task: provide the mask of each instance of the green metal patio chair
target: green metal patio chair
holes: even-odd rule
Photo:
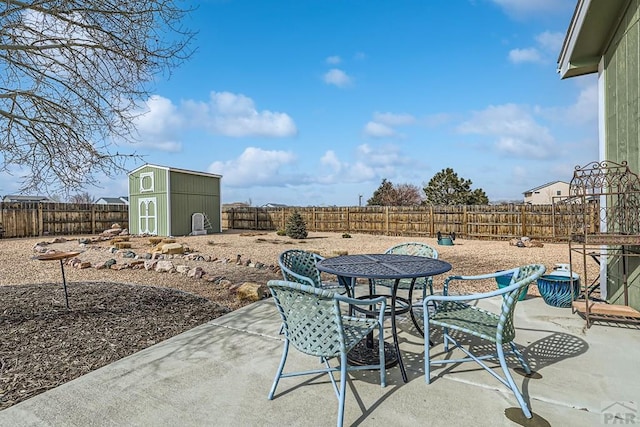
[[[316,268],[316,262],[325,258],[315,253],[306,251],[299,249],[292,249],[283,252],[279,255],[278,262],[285,281],[295,282],[323,289],[336,289],[344,286],[339,282],[322,282],[320,271]],[[349,291],[345,283],[344,287]]]
[[[272,386],[268,398],[272,400],[280,378],[327,373],[330,379],[339,402],[337,425],[343,426],[347,372],[355,370],[367,370],[376,369],[380,370],[380,380],[382,388],[386,386],[383,326],[386,301],[384,297],[369,299],[354,299],[329,291],[298,283],[276,280],[272,280],[267,283],[283,322],[285,338],[283,354]],[[358,343],[374,330],[378,330],[379,365],[353,366],[348,364],[347,353]],[[283,373],[288,353],[290,343],[302,353],[320,358],[325,367],[320,369]],[[344,314],[342,304],[374,306],[379,309],[379,315],[374,318],[353,317]],[[337,358],[340,366],[332,367],[328,359]],[[340,371],[340,383],[339,388],[333,373]]]
[[[430,366],[443,364],[475,361],[508,388],[512,390],[526,418],[533,418],[530,410],[514,381],[507,365],[503,346],[509,343],[510,349],[506,354],[513,354],[518,360],[527,374],[531,373],[529,366],[514,344],[515,330],[513,322],[515,307],[522,289],[544,274],[545,266],[533,264],[489,274],[473,276],[452,276],[445,279],[443,295],[429,295],[423,300],[425,337],[429,336],[433,327],[443,328],[444,352],[450,352],[449,343],[464,352],[468,357],[460,359],[431,360],[429,340],[425,338],[425,377],[428,385],[430,381]],[[451,282],[455,280],[478,280],[489,279],[512,273],[511,285],[495,291],[470,295],[453,296],[449,294]],[[450,330],[474,336],[495,343],[497,353],[477,355],[466,349],[451,336]],[[468,303],[496,296],[502,296],[501,311],[497,314]],[[484,363],[485,359],[497,359],[504,375],[500,376]]]
[[[406,242],[394,246],[386,250],[385,253],[393,254],[410,255],[419,256],[438,259],[438,253],[436,249],[424,243],[418,242]],[[412,279],[401,279],[398,286],[399,290],[412,291],[408,298],[411,299],[413,290],[422,290],[422,301],[427,295],[427,288],[429,291],[429,295],[433,294],[433,280],[431,276],[416,279],[412,290],[411,285]],[[373,282],[373,294],[375,294],[375,286],[381,286],[393,288],[395,280],[387,279],[375,279]],[[410,313],[414,324],[421,334],[422,330],[415,316],[416,316],[412,306]],[[421,304],[418,306],[421,308]]]

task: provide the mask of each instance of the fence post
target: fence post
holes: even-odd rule
[[[463,208],[463,225],[462,223],[463,234],[468,237],[469,233],[468,226],[468,216],[467,205],[464,205]]]
[[[350,209],[351,208],[347,207],[346,216],[347,224],[346,231],[348,234],[351,230],[350,223]]]
[[[43,212],[42,203],[38,203],[38,209],[37,207],[38,217],[38,234],[39,236],[43,236],[44,232],[43,227],[44,229],[44,225]]]
[[[385,213],[385,234],[388,235],[389,235],[389,207],[387,206],[384,207]]]
[[[432,237],[435,235],[434,228],[434,214],[433,205],[430,205],[429,212],[430,210],[430,223],[429,227],[430,233],[430,237]]]
[[[526,223],[525,206],[527,206],[523,204],[521,207],[521,236],[527,236],[526,231]]]
[[[92,204],[91,213],[91,234],[96,234],[96,220],[95,218],[96,214],[95,210],[95,206],[96,205]]]

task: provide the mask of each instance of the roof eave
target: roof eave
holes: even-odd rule
[[[558,60],[558,72],[562,79],[577,76],[598,72],[598,65],[620,20],[631,0],[579,0],[571,20]]]

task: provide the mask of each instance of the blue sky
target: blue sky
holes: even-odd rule
[[[558,55],[577,0],[271,0],[203,0],[185,24],[198,32],[193,57],[166,80],[158,80],[138,124],[141,140],[134,148],[148,163],[222,174],[222,203],[249,202],[256,207],[269,202],[303,206],[357,205],[361,194],[363,205],[384,178],[396,184],[410,183],[422,188],[439,170],[449,167],[487,193],[490,200],[521,200],[523,191],[554,180],[570,181],[574,167],[598,159],[596,77],[592,75],[562,81],[556,71]],[[127,194],[126,175],[104,180],[102,187],[86,189],[96,197]],[[14,183],[7,180],[0,185],[9,194]],[[145,162],[131,163],[132,170]]]

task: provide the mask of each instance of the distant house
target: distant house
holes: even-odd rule
[[[527,204],[537,205],[546,204],[552,204],[560,198],[569,196],[569,183],[562,181],[554,181],[528,190],[524,192],[524,203]]]
[[[122,196],[120,197],[103,197],[98,199],[95,203],[96,204],[121,204],[128,205],[129,201],[128,196]]]
[[[17,195],[5,195],[2,201],[7,203],[26,202],[30,202],[55,203],[55,201],[45,196],[39,196]]]
[[[275,208],[282,207],[287,207],[287,205],[285,204],[271,203],[267,203],[261,206],[264,207],[277,207]]]

